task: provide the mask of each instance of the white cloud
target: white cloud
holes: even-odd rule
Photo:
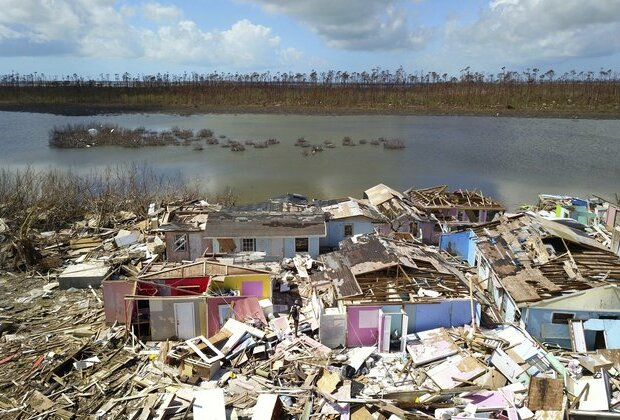
[[[22,36],[19,32],[12,30],[6,26],[0,24],[0,41],[3,39],[14,39],[19,38]]]
[[[353,50],[394,50],[419,49],[425,46],[428,40],[430,33],[429,29],[421,27],[414,28],[409,24],[407,12],[401,0],[266,0],[244,0],[262,5],[268,12],[285,14],[294,18],[307,25],[315,32],[325,39],[329,47]]]
[[[620,0],[593,1],[573,0],[492,0],[487,8],[473,24],[463,26],[454,22],[446,24],[446,41],[451,48],[459,49],[472,58],[493,56],[504,64],[515,64],[609,55],[620,51]]]
[[[205,32],[198,28],[195,22],[185,20],[171,26],[162,26],[156,31],[143,31],[142,36],[142,43],[145,57],[158,60],[178,60],[190,63],[206,62],[219,65],[233,64],[239,67],[246,67],[273,64],[276,56],[279,51],[280,38],[274,35],[271,29],[261,25],[257,25],[247,20],[238,21],[229,29],[224,31],[214,30]]]
[[[278,52],[279,59],[282,64],[290,64],[294,65],[300,63],[303,57],[303,53],[295,48],[290,47],[282,49]]]
[[[143,10],[146,17],[154,21],[160,21],[167,20],[176,19],[182,16],[182,11],[178,7],[171,5],[165,5],[155,2],[151,2],[143,5]]]
[[[291,48],[282,48],[280,38],[268,27],[256,24],[246,19],[240,20],[226,30],[212,29],[203,31],[195,21],[180,18],[183,12],[176,7],[154,2],[146,3],[139,7],[119,6],[116,0],[0,0],[0,9],[7,12],[0,14],[0,56],[35,56],[61,54],[69,56],[105,58],[143,58],[183,64],[222,65],[230,67],[271,67],[291,62],[299,58]],[[155,23],[155,27],[137,26],[131,24],[129,18],[138,15],[144,17]]]
[[[0,24],[7,26],[15,32],[20,32],[22,36],[34,42],[39,43],[62,40],[75,35],[80,25],[80,18],[68,2],[60,1],[56,2],[52,1],[28,0],[0,0]],[[24,28],[20,31],[10,27],[16,25],[23,25]]]

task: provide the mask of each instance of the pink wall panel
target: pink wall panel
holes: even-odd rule
[[[263,298],[263,282],[259,280],[260,281],[243,281],[241,289],[241,294],[244,296],[254,296],[258,298]]]
[[[111,280],[103,281],[103,294],[105,315],[107,324],[113,324],[116,320],[119,324],[123,324],[127,321],[129,321],[126,316],[131,314],[133,307],[132,302],[128,302],[127,311],[126,314],[125,295],[133,295],[135,292],[135,281]]]
[[[378,319],[379,307],[369,306],[354,307],[350,306],[347,309],[347,347],[371,346],[376,344],[378,339],[378,329],[379,321]],[[374,324],[371,322],[374,318],[376,321]]]
[[[210,337],[217,333],[220,329],[220,324],[219,311],[218,309],[219,305],[230,304],[237,300],[246,298],[239,296],[209,296],[207,299],[207,329],[208,337]]]

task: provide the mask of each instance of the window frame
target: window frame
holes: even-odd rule
[[[309,251],[309,238],[307,237],[301,237],[297,238],[296,236],[295,241],[295,252],[303,252],[308,253]],[[300,243],[297,241],[305,241],[305,249],[299,249],[298,243]]]
[[[187,250],[188,236],[185,232],[181,234],[175,234],[174,237],[174,252],[186,252]],[[182,239],[182,243],[180,243],[181,241]]]
[[[254,238],[242,238],[241,241],[241,252],[256,252],[256,239]],[[251,246],[246,246],[251,243]]]
[[[562,312],[553,312],[551,322],[552,324],[567,325],[569,324],[569,321],[575,320],[575,315],[574,313]]]
[[[352,224],[344,224],[343,229],[343,234],[345,238],[354,236],[354,225]],[[347,234],[347,230],[349,230],[350,228],[350,234]]]

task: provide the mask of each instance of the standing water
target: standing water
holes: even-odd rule
[[[397,189],[447,184],[452,188],[479,188],[503,201],[510,208],[535,200],[538,192],[587,196],[592,193],[611,198],[620,191],[620,120],[584,120],[450,116],[311,116],[303,115],[211,114],[184,116],[164,114],[128,114],[75,117],[30,113],[0,112],[0,167],[14,169],[28,165],[38,168],[69,168],[79,173],[127,163],[146,163],[162,174],[202,182],[206,190],[214,192],[231,186],[244,201],[254,201],[288,192],[296,192],[315,198],[350,196],[361,197],[364,190],[378,183],[384,183]],[[127,128],[145,127],[152,130],[168,130],[174,126],[192,129],[211,128],[215,133],[237,141],[278,139],[281,143],[261,150],[249,147],[245,151],[235,153],[216,145],[204,145],[202,152],[186,145],[129,149],[115,146],[81,149],[53,149],[48,146],[48,133],[53,127],[82,122],[112,123]],[[311,144],[321,144],[328,139],[338,147],[306,156],[293,144],[302,136]],[[378,137],[402,139],[406,149],[391,150],[369,143]],[[350,136],[357,145],[352,147],[342,147],[343,136]],[[359,144],[360,139],[367,139],[366,144]]]

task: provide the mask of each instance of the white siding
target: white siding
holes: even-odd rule
[[[256,252],[265,252],[267,257],[292,258],[295,256],[295,238],[256,238]],[[319,237],[308,237],[308,252],[311,256],[315,257],[319,255]],[[220,253],[220,247],[218,242],[215,238],[213,241],[213,253]],[[237,251],[241,252],[241,239],[234,239]]]

